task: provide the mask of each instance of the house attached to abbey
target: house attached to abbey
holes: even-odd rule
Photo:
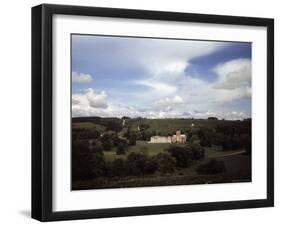
[[[150,143],[186,143],[187,139],[186,135],[185,134],[181,134],[181,131],[179,130],[177,130],[175,135],[169,136],[152,136],[149,142]]]

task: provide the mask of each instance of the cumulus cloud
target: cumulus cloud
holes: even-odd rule
[[[107,95],[105,91],[101,91],[101,92],[96,91],[91,88],[87,89],[82,91],[84,92],[80,93],[72,94],[72,114],[74,117],[79,116],[91,116],[95,115],[96,112],[103,113],[107,111],[108,105]]]
[[[194,41],[183,42],[179,42],[172,40],[168,41],[158,41],[154,43],[150,43],[150,48],[141,48],[140,51],[144,55],[138,60],[144,70],[146,74],[144,79],[136,81],[134,82],[137,84],[143,85],[149,88],[145,94],[141,97],[146,99],[151,102],[154,96],[155,99],[169,97],[176,94],[179,90],[178,88],[185,78],[185,70],[189,65],[189,60],[198,57],[202,56],[207,55],[224,47],[227,44],[215,42],[203,42],[198,45],[194,45]],[[148,49],[149,53],[145,53]],[[150,51],[154,49],[156,51]]]
[[[81,102],[80,101],[72,97],[72,105],[77,105]]]
[[[220,64],[214,68],[214,70],[218,75],[219,76],[217,81],[213,86],[214,88],[221,89],[234,89],[242,87],[250,87],[251,85],[251,60],[249,59],[237,59],[224,63],[225,64]]]
[[[88,83],[92,81],[92,76],[89,74],[80,73],[76,72],[72,72],[72,83]]]
[[[105,91],[97,92],[90,88],[86,90],[86,96],[90,106],[94,108],[107,108],[107,95]]]
[[[215,67],[214,70],[218,75],[218,79],[213,83],[212,87],[217,90],[216,101],[224,103],[239,99],[247,98],[251,98],[251,59],[236,59],[231,61],[220,64]]]

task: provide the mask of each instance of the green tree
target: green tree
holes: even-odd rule
[[[111,167],[111,176],[114,176],[121,177],[126,175],[126,164],[125,160],[121,159],[116,159],[112,162]]]
[[[106,174],[106,165],[103,157],[101,154],[92,152],[89,147],[88,142],[84,142],[78,141],[80,142],[74,142],[72,146],[72,177],[74,180],[93,179],[103,176]]]
[[[193,144],[188,145],[188,146],[191,151],[191,159],[194,160],[199,160],[204,159],[205,155],[205,150],[202,146],[197,143]]]
[[[163,174],[170,173],[174,172],[176,165],[176,160],[170,155],[166,153],[158,153],[156,157],[158,164],[158,170]]]
[[[220,160],[219,160],[212,159],[207,162],[208,163],[202,164],[198,167],[196,171],[200,174],[216,174],[221,173],[226,171],[226,169],[224,161]]]
[[[200,143],[200,140],[198,135],[194,134],[195,135],[192,135],[189,141],[191,142],[189,143]]]
[[[111,140],[107,140],[103,142],[102,145],[104,150],[106,151],[110,151],[113,146],[113,141]]]
[[[136,145],[136,137],[137,137],[135,132],[131,132],[129,136],[129,145]]]
[[[103,147],[101,142],[97,141],[96,141],[92,143],[92,145],[91,149],[93,153],[99,154],[103,154]]]
[[[131,152],[127,157],[128,162],[129,162],[134,165],[135,165],[135,167],[140,174],[144,174],[145,172],[144,170],[146,162],[148,158],[148,156],[146,154],[142,153]]]
[[[151,174],[155,173],[158,169],[159,167],[157,159],[154,157],[150,157],[152,158],[148,158],[146,161],[144,168],[144,174]]]
[[[192,155],[191,150],[190,148],[186,146],[187,147],[183,147],[172,145],[166,150],[170,153],[170,155],[175,158],[176,162],[176,166],[179,167],[184,168],[189,166],[192,160]]]
[[[121,155],[125,154],[127,148],[125,144],[123,143],[119,143],[117,147],[116,152],[117,155]]]

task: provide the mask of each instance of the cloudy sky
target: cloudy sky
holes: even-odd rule
[[[241,119],[251,117],[251,43],[224,42],[181,40],[119,37],[106,36],[72,35],[72,117],[83,116],[124,117],[172,118],[176,117],[187,118],[204,118],[215,116],[221,119]]]

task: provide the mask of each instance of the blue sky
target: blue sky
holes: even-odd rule
[[[84,116],[123,117],[121,116],[159,118],[187,117],[204,118],[211,116],[228,119],[240,119],[251,117],[251,43],[224,42],[141,38],[105,36],[79,35],[72,35],[72,117]]]

